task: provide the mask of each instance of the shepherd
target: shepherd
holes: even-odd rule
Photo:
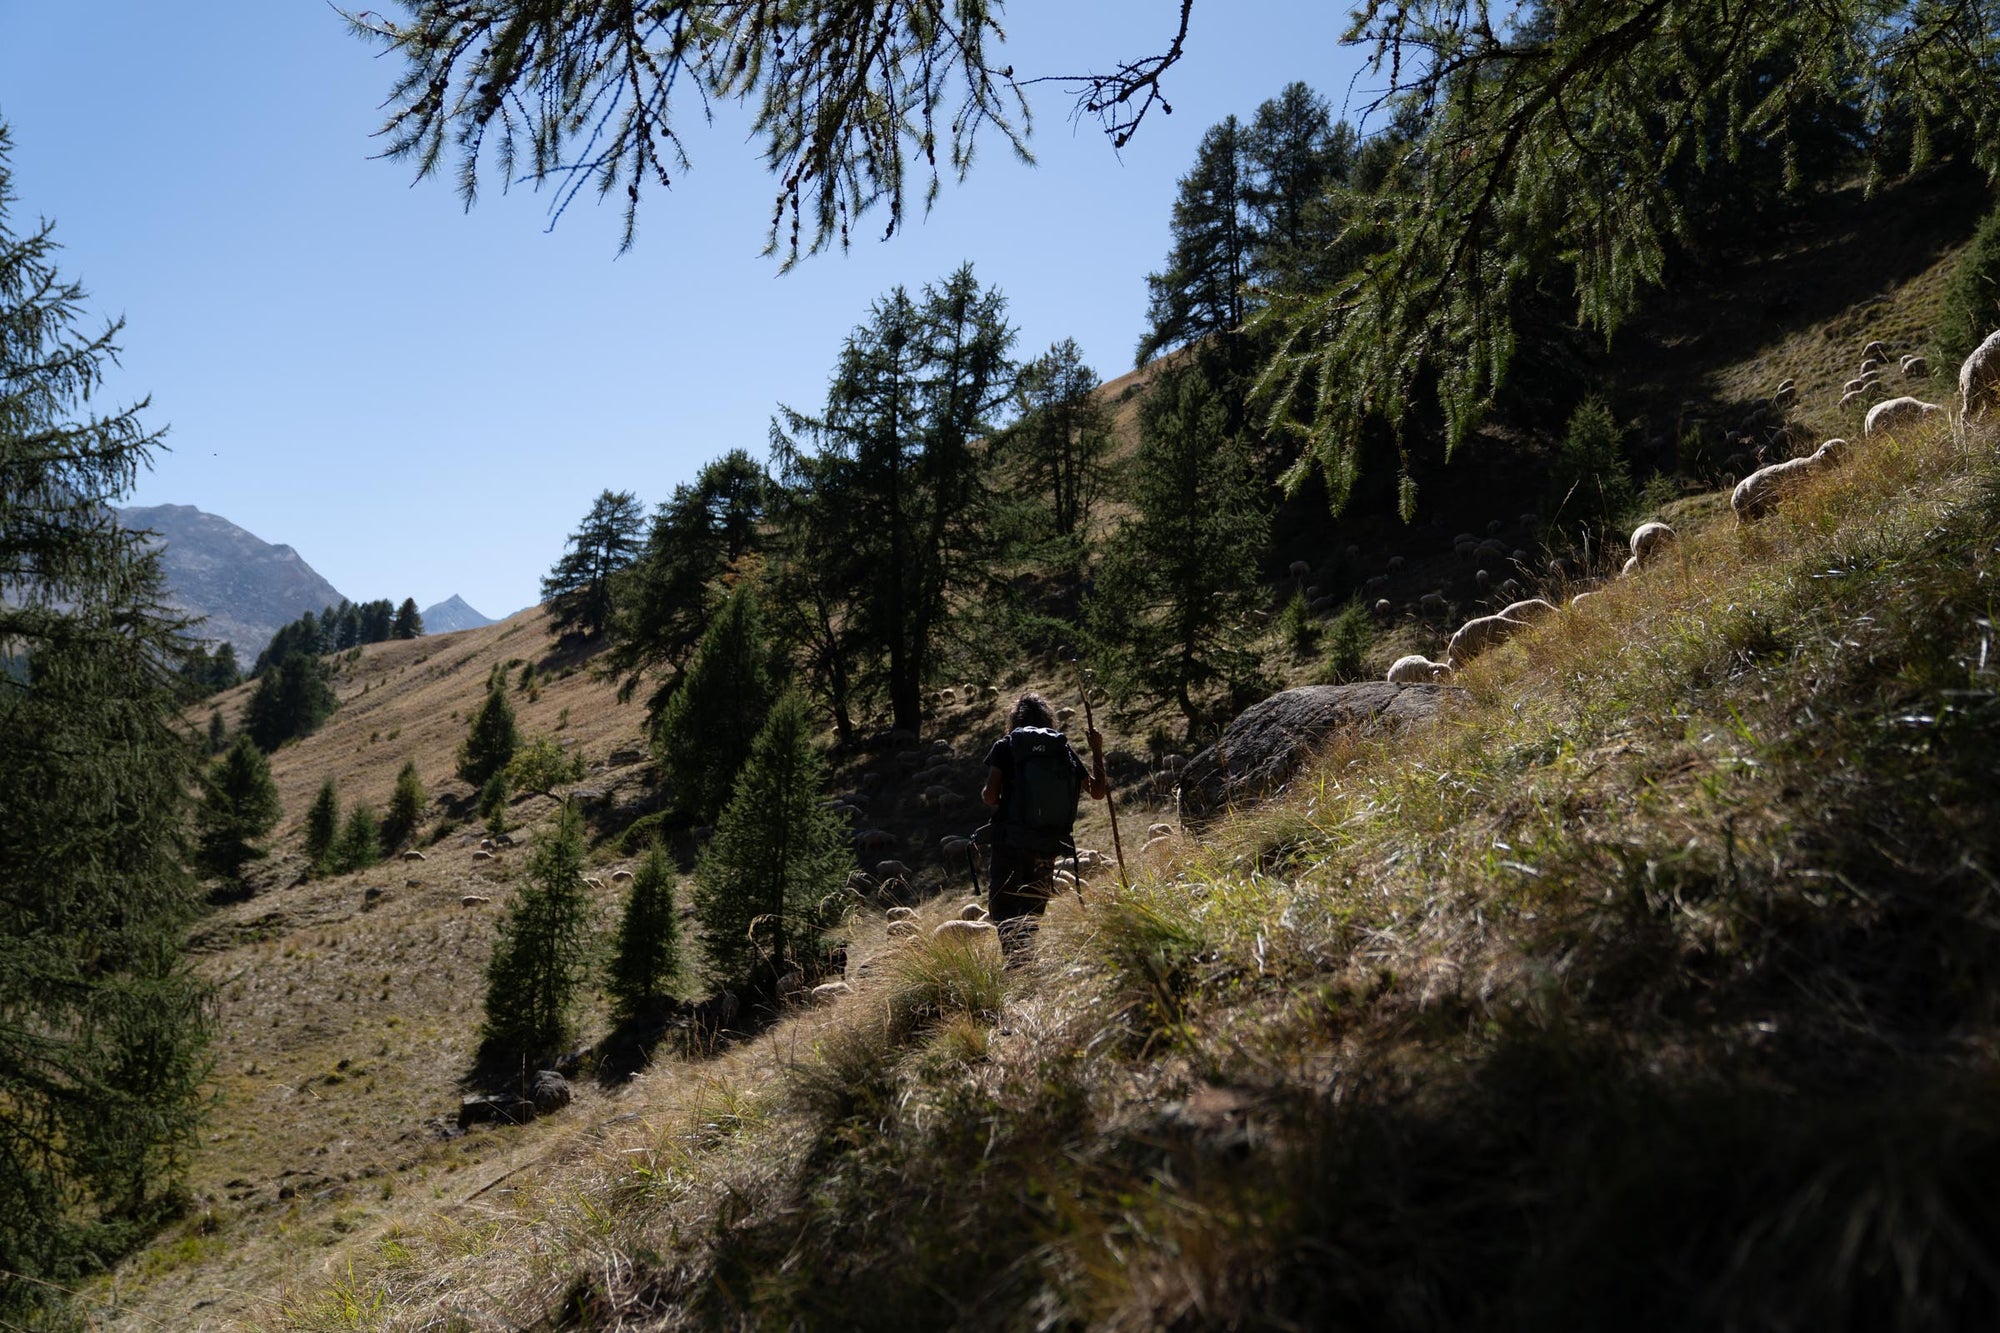
[[[989,774],[980,797],[997,811],[984,832],[991,838],[989,917],[997,927],[1010,967],[1021,961],[1055,888],[1055,859],[1062,854],[1074,855],[1072,832],[1081,792],[1101,801],[1109,794],[1100,733],[1091,725],[1086,734],[1094,762],[1088,770],[1057,725],[1053,709],[1038,693],[1024,693],[1011,708],[1008,733],[994,744],[987,757]]]

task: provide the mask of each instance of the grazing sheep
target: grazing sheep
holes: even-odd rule
[[[1586,601],[1602,597],[1601,591],[1586,591],[1575,594],[1570,600],[1569,606],[1573,609],[1580,608]]]
[[[402,855],[401,859],[406,862],[422,862],[427,860],[426,856],[423,852],[413,849],[405,851]]]
[[[1872,340],[1865,345],[1863,352],[1864,359],[1877,358],[1886,358],[1888,354],[1885,346],[1880,340]]]
[[[1446,660],[1454,668],[1484,652],[1501,644],[1527,627],[1526,623],[1496,614],[1476,618],[1466,622],[1452,637],[1446,649]]]
[[[876,852],[894,846],[897,840],[895,835],[879,828],[871,828],[857,833],[854,838],[857,848],[864,852]]]
[[[1909,355],[1902,359],[1901,367],[1904,374],[1907,378],[1915,379],[1928,377],[1929,371],[1927,358],[1920,355]]]
[[[1958,379],[1961,396],[1961,418],[1968,420],[1978,419],[2000,399],[2000,331],[1994,331],[1962,363]]]
[[[1169,772],[1178,773],[1184,768],[1187,762],[1186,756],[1175,753],[1171,753],[1164,756],[1162,760],[1163,767]]]
[[[1498,614],[1509,618],[1520,620],[1526,623],[1533,623],[1543,617],[1555,613],[1557,608],[1547,601],[1539,598],[1532,598],[1514,602],[1503,608]]]
[[[1669,525],[1658,521],[1651,521],[1641,525],[1632,532],[1629,543],[1632,555],[1638,559],[1642,565],[1649,563],[1676,541],[1677,535]]]
[[[1405,565],[1405,557],[1398,555],[1390,557],[1386,563],[1387,568],[1391,573],[1400,571]]]
[[[1620,569],[1619,577],[1628,577],[1638,572],[1641,566],[1640,558],[1636,556],[1630,556]]]
[[[888,923],[886,930],[887,937],[891,939],[905,939],[917,937],[921,932],[921,927],[916,921],[908,919],[898,919]]]
[[[1386,617],[1393,613],[1393,604],[1387,599],[1378,599],[1375,603],[1373,609],[1376,615]]]
[[[895,878],[908,882],[913,878],[909,867],[903,862],[896,860],[885,860],[878,863],[875,868],[875,873],[878,879],[885,882]]]
[[[970,921],[985,921],[988,915],[986,908],[976,901],[969,901],[960,908],[959,919]]]
[[[997,929],[991,922],[980,920],[951,919],[941,923],[930,932],[934,940],[950,939],[975,947],[986,938],[998,939]]]
[[[1933,414],[1941,412],[1941,408],[1913,397],[1906,396],[1890,399],[1877,404],[1868,411],[1864,424],[1864,436],[1873,436],[1879,433],[1890,434],[1919,422]]]
[[[1883,369],[1886,363],[1881,359],[1872,357],[1863,361],[1859,369],[1859,373],[1864,376]]]
[[[957,701],[956,691],[951,688],[943,688],[938,693],[939,701],[945,705],[954,705]]]
[[[1769,511],[1788,488],[1804,476],[1837,462],[1848,446],[1846,440],[1836,438],[1826,442],[1812,455],[1771,465],[1757,471],[1737,485],[1731,496],[1731,506],[1739,523],[1754,521]]]
[[[622,883],[631,881],[634,877],[634,872],[628,870],[622,869],[613,873],[610,878],[613,883]]]
[[[490,861],[496,858],[493,853],[485,850],[475,850],[472,854],[471,859],[475,861]]]
[[[1788,385],[1779,388],[1769,400],[1772,407],[1781,409],[1796,401],[1797,395],[1796,385]]]
[[[1338,597],[1327,596],[1314,599],[1308,604],[1308,608],[1311,613],[1317,615],[1331,614],[1340,604]]]
[[[1427,612],[1443,612],[1446,608],[1446,600],[1442,593],[1433,591],[1420,596],[1418,603],[1420,610]]]
[[[1843,393],[1838,405],[1841,409],[1845,409],[1867,397],[1866,389],[1856,388]]]
[[[906,906],[890,907],[884,915],[889,922],[894,922],[912,919],[916,914],[914,909]]]
[[[1075,715],[1075,708],[1066,706],[1057,709],[1056,716],[1059,725],[1066,725]]]
[[[1168,823],[1155,823],[1149,826],[1148,833],[1148,838],[1171,836],[1174,828]]]
[[[1289,575],[1295,579],[1302,579],[1308,576],[1311,568],[1308,562],[1301,560],[1294,560],[1289,567]]]
[[[1486,589],[1491,581],[1491,574],[1487,569],[1481,568],[1475,572],[1475,581],[1478,588],[1482,590]]]
[[[963,856],[974,849],[976,845],[970,837],[951,835],[940,840],[940,853],[942,857],[954,859]]]
[[[1519,599],[1522,589],[1517,580],[1510,578],[1501,582],[1495,590],[1511,600]]]
[[[847,981],[831,981],[813,987],[810,993],[810,1001],[815,1004],[829,1003],[852,994],[854,989]]]
[[[1478,538],[1473,534],[1468,532],[1456,535],[1453,540],[1454,545],[1476,545]]]
[[[1452,665],[1448,662],[1434,662],[1423,656],[1413,654],[1399,658],[1389,668],[1386,678],[1388,682],[1399,685],[1440,683],[1449,680],[1452,674]]]
[[[461,897],[460,901],[462,906],[474,906],[488,904],[491,900],[488,896],[473,894],[466,894]]]
[[[1386,575],[1375,575],[1366,580],[1363,586],[1364,592],[1370,592],[1379,590],[1387,586],[1390,581]]]
[[[1052,877],[1055,883],[1063,887],[1074,889],[1078,881],[1076,874],[1068,869],[1058,869],[1053,871]]]
[[[1344,549],[1345,556],[1350,561],[1356,561],[1360,558],[1361,552],[1360,547],[1355,544],[1348,544]]]
[[[1486,530],[1489,537],[1497,536],[1500,532],[1504,530],[1504,521],[1499,519],[1489,520]]]
[[[1321,594],[1321,589],[1316,585],[1309,585],[1302,590],[1302,595],[1309,601],[1318,598]]]
[[[1517,515],[1519,524],[1524,528],[1533,528],[1539,524],[1540,516],[1538,512],[1532,511],[1525,511]]]
[[[602,891],[605,887],[605,883],[601,878],[594,876],[583,876],[583,883],[591,888]]]

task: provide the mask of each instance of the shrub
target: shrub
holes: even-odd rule
[[[1953,272],[1944,294],[1932,338],[1933,357],[1938,371],[1953,374],[1962,360],[2000,324],[2000,207],[1985,217]]]
[[[505,771],[493,773],[484,784],[479,795],[478,812],[489,832],[497,835],[506,831],[506,816],[510,795],[507,777]]]
[[[1280,642],[1297,657],[1310,656],[1320,632],[1320,627],[1312,615],[1302,591],[1296,591],[1278,615],[1275,626]]]
[[[1374,634],[1367,611],[1359,601],[1350,601],[1332,620],[1325,630],[1327,653],[1322,666],[1322,675],[1328,683],[1345,683],[1361,679],[1366,673],[1364,657],[1373,644]]]
[[[556,788],[582,780],[586,771],[583,759],[549,737],[538,736],[529,739],[518,748],[506,768],[506,781],[516,791],[553,795]]]

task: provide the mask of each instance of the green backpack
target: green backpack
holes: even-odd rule
[[[1012,772],[1007,799],[1007,817],[1002,829],[1003,844],[1012,849],[1051,856],[1069,849],[1082,787],[1070,756],[1070,749],[1063,732],[1037,727],[1021,727],[1010,732],[1008,738],[1012,759]]]

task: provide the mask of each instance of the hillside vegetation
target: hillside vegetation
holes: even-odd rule
[[[2000,755],[1991,587],[2000,529],[1994,437],[1942,429],[1867,444],[1770,520],[1739,528],[1716,492],[1671,502],[1675,556],[1471,665],[1440,721],[1422,732],[1338,741],[1276,801],[1134,856],[1129,890],[1106,872],[1054,906],[1029,969],[941,942],[891,946],[874,911],[852,928],[849,997],[707,1053],[664,1048],[630,1081],[577,1079],[577,1103],[555,1119],[459,1135],[449,1119],[476,1040],[479,978],[518,853],[475,862],[476,831],[435,832],[425,860],[295,885],[281,856],[259,894],[212,917],[198,944],[221,997],[216,1124],[190,1179],[202,1207],[93,1294],[105,1324],[322,1328],[1106,1326],[1975,1326],[1996,1314],[1996,1216],[1980,1184],[1995,1167],[1993,926]],[[324,776],[375,802],[409,754],[446,811],[471,804],[447,759],[494,665],[542,656],[522,725],[576,742],[595,809],[645,808],[640,714],[585,668],[565,673],[532,612],[478,632],[369,647],[341,666],[334,720],[273,759],[290,820]],[[977,747],[999,724],[984,704],[930,719],[975,777]],[[955,914],[964,880],[928,865],[925,925]],[[1925,275],[1884,314],[1918,321],[1938,282]],[[1784,367],[1772,348],[1721,382]],[[1146,763],[1128,744],[1117,764],[1133,789]],[[511,817],[532,824],[554,803],[527,796]],[[627,863],[612,836],[592,856],[605,870]],[[1153,814],[1127,803],[1127,846]]]

